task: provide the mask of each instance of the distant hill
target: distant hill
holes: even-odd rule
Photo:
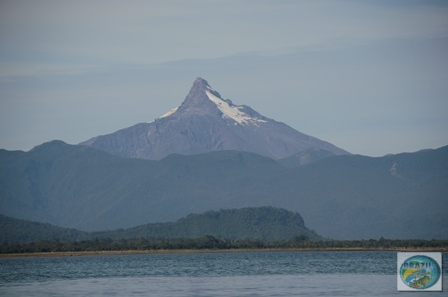
[[[327,238],[342,239],[398,238],[447,239],[448,233],[448,147],[413,153],[406,153],[376,158],[354,155],[347,155],[328,157],[312,163],[292,168],[286,167],[269,158],[252,153],[233,151],[220,151],[191,156],[171,155],[159,161],[122,158],[85,146],[68,145],[60,141],[53,141],[39,146],[28,152],[0,150],[0,213],[12,217],[49,223],[62,227],[74,228],[85,231],[100,231],[134,227],[148,223],[175,221],[192,213],[202,213],[212,210],[267,206],[273,206],[300,213],[308,227]]]
[[[198,77],[193,84],[190,91],[183,102],[177,107],[150,123],[140,123],[107,135],[96,136],[80,144],[90,146],[118,156],[155,160],[159,160],[171,154],[193,155],[214,151],[233,150],[251,152],[276,159],[288,157],[299,152],[312,148],[324,149],[338,155],[350,153],[329,143],[302,133],[285,124],[268,118],[260,114],[248,106],[234,104],[230,99],[223,99],[219,93],[211,88],[207,81]]]
[[[46,223],[34,222],[26,220],[12,218],[4,215],[0,215],[0,244],[5,244],[35,242],[45,240],[55,240],[67,242],[90,238],[89,237],[89,233],[73,229],[59,227]]]
[[[242,240],[279,241],[290,240],[296,237],[307,238],[311,240],[323,239],[319,235],[305,227],[303,219],[298,213],[271,207],[260,207],[214,211],[210,211],[202,214],[192,214],[173,222],[148,224],[124,230],[123,229],[111,231],[90,233],[77,230],[58,227],[45,223],[41,223],[22,220],[0,215],[0,243],[17,243],[34,242],[42,240],[73,241],[100,238],[122,239],[135,238],[160,239],[199,238],[209,235],[219,239]]]
[[[257,208],[250,208],[234,209],[215,211],[210,211],[200,214],[191,214],[184,218],[180,219],[173,223],[167,223],[149,224],[136,227],[121,231],[98,233],[103,237],[118,239],[119,238],[137,238],[141,237],[148,238],[200,238],[207,235],[211,235],[219,239],[244,240],[278,241],[289,240],[295,237],[305,237],[311,240],[324,239],[312,231],[306,228],[303,220],[300,214],[282,209],[271,207],[261,207]]]

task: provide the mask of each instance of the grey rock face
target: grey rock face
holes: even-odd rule
[[[331,144],[300,132],[280,122],[264,117],[246,105],[235,105],[230,99],[223,99],[219,93],[211,88],[207,81],[201,78],[197,78],[187,96],[181,105],[150,123],[142,123],[118,131],[108,135],[95,137],[82,143],[121,157],[126,157],[159,160],[172,153],[187,155],[204,153],[212,151],[232,150],[252,152],[275,159],[285,158],[311,148],[320,148],[338,155],[349,153]]]

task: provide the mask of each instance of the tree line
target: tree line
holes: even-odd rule
[[[128,251],[133,250],[137,251],[178,250],[206,250],[210,249],[217,250],[242,249],[308,249],[312,250],[351,249],[381,250],[396,249],[417,249],[422,248],[442,250],[448,250],[448,240],[413,240],[387,239],[381,238],[378,240],[373,239],[367,240],[326,240],[312,241],[305,236],[299,236],[287,241],[232,240],[218,239],[210,235],[194,239],[153,239],[139,238],[121,239],[97,238],[93,240],[84,240],[67,242],[63,242],[56,240],[46,240],[28,243],[4,243],[0,245],[0,254],[7,254],[40,253],[63,252],[83,252],[106,251]]]

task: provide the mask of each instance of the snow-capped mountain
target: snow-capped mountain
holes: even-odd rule
[[[224,150],[232,150],[252,152],[276,159],[284,158],[311,148],[317,148],[329,151],[337,155],[349,153],[329,143],[299,132],[283,123],[264,117],[248,106],[234,104],[230,99],[223,99],[219,93],[211,88],[207,81],[201,78],[197,78],[186,98],[181,105],[171,110],[154,121],[149,123],[141,123],[118,131],[111,134],[96,137],[81,143],[119,156],[157,160],[174,153],[188,155]]]

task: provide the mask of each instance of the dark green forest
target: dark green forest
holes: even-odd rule
[[[219,239],[259,241],[284,241],[299,236],[304,236],[312,240],[324,239],[305,226],[303,219],[298,213],[274,207],[259,207],[255,208],[231,209],[216,211],[210,211],[200,214],[191,214],[174,222],[147,224],[132,228],[98,232],[85,232],[74,229],[63,228],[44,223],[22,220],[0,215],[0,243],[25,243],[50,240],[65,242],[110,238],[114,240],[138,238],[149,238],[168,239],[177,238],[182,239],[201,238],[207,235],[211,235]]]
[[[383,238],[366,240],[333,240],[325,239],[305,227],[302,217],[297,213],[273,207],[261,207],[213,211],[209,211],[202,214],[192,214],[175,222],[142,225],[134,228],[92,233],[77,230],[58,227],[46,223],[32,222],[0,215],[0,254],[9,254],[71,252],[128,251],[189,250],[287,249],[326,250],[354,249],[377,250],[400,249],[425,249],[448,250],[448,240],[396,240]]]
[[[271,207],[232,209],[216,211],[210,211],[200,214],[192,214],[175,222],[142,225],[134,228],[100,232],[87,232],[54,226],[47,223],[32,222],[0,215],[0,254],[9,254],[71,252],[128,251],[190,250],[287,249],[327,250],[354,249],[378,250],[399,249],[427,249],[448,250],[448,240],[397,240],[384,238],[365,240],[337,240],[325,239],[306,227],[300,214],[283,209]]]
[[[311,241],[306,236],[297,237],[287,241],[260,241],[238,240],[221,240],[209,235],[201,238],[191,239],[147,239],[143,238],[121,239],[115,240],[107,238],[69,242],[60,242],[55,240],[47,241],[43,241],[21,244],[4,244],[0,245],[0,254],[44,253],[69,252],[123,251],[147,251],[170,250],[212,250],[249,249],[289,249],[320,250],[347,250],[351,249],[368,250],[421,249],[448,250],[448,240],[394,240],[381,238],[378,240],[327,240]]]
[[[170,222],[186,216],[191,213],[201,213],[210,210],[265,206],[273,206],[299,212],[308,226],[312,226],[319,235],[329,238],[340,239],[400,238],[447,239],[448,214],[448,146],[433,150],[384,156],[375,158],[356,155],[327,157],[315,162],[300,166],[292,161],[287,161],[291,168],[282,165],[272,159],[246,152],[220,151],[191,156],[171,155],[159,161],[120,158],[83,146],[68,145],[58,140],[41,145],[28,152],[0,150],[0,202],[2,214],[90,232],[108,230],[125,229],[149,223]],[[195,236],[200,237],[209,234],[219,237],[209,231]],[[318,158],[321,152],[314,152]]]

